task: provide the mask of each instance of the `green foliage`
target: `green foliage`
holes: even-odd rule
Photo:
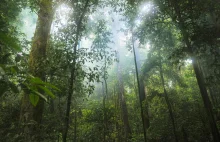
[[[51,98],[55,98],[55,95],[51,92],[52,91],[47,88],[49,88],[53,89],[57,91],[60,91],[60,89],[59,89],[53,85],[49,83],[43,81],[39,78],[38,77],[34,77],[30,75],[27,79],[25,83],[24,84],[27,88],[30,93],[30,100],[33,105],[36,106],[39,100],[39,97],[43,98],[46,102],[47,101],[47,97],[44,95],[42,94],[45,94],[51,97]]]
[[[91,100],[90,100],[91,102],[86,105],[87,107],[82,110],[82,117],[78,123],[79,127],[78,125],[79,130],[81,133],[80,139],[78,139],[83,141],[88,140],[92,141],[97,140],[102,140],[104,135],[103,131],[104,119],[103,121],[104,115],[103,111],[104,113],[105,112],[107,116],[106,119],[107,117],[106,123],[107,121],[107,129],[106,134],[107,132],[107,138],[110,141],[114,139],[116,134],[115,135],[114,127],[116,120],[115,118],[116,112],[115,108],[111,105],[110,104],[106,105],[106,106],[105,110],[103,110],[103,106],[98,102],[97,101],[95,102]]]
[[[47,55],[45,61],[45,78],[43,79],[29,75],[28,63],[30,42],[26,41],[18,29],[22,26],[18,16],[24,7],[28,7],[37,14],[40,2],[49,2],[37,0],[20,0],[14,1],[2,0],[0,6],[0,111],[0,141],[23,141],[23,132],[20,128],[19,116],[20,102],[23,91],[29,95],[30,103],[36,107],[41,98],[46,101],[40,129],[36,134],[41,137],[40,141],[61,141],[65,123],[67,97],[69,89],[73,89],[70,109],[68,141],[92,141],[104,141],[125,141],[125,133],[121,107],[117,90],[118,86],[114,63],[116,50],[120,51],[120,59],[124,93],[124,97],[126,101],[129,121],[132,132],[131,142],[139,142],[144,140],[140,106],[138,98],[138,91],[133,58],[130,51],[131,47],[127,50],[124,44],[131,45],[131,32],[136,46],[140,47],[141,55],[142,73],[141,78],[145,82],[146,100],[142,103],[144,110],[148,109],[149,113],[150,126],[147,131],[147,140],[151,142],[158,141],[174,141],[173,129],[164,92],[164,87],[166,88],[170,104],[173,112],[177,134],[179,141],[212,141],[208,120],[195,76],[193,69],[190,63],[189,52],[186,46],[183,31],[187,31],[189,41],[195,55],[199,61],[200,68],[206,81],[206,85],[213,108],[213,112],[217,123],[220,127],[219,85],[220,61],[219,45],[220,29],[219,23],[220,3],[216,1],[204,0],[198,2],[194,1],[154,0],[149,1],[121,0],[102,1],[94,0],[89,1],[88,7],[84,9],[85,0],[71,1],[65,1],[66,6],[69,7],[67,22],[50,34],[51,38],[47,45]],[[150,11],[141,12],[144,4],[151,4]],[[73,86],[70,86],[71,73],[74,68]],[[109,92],[105,94],[105,86],[100,83],[104,80]],[[179,6],[180,16],[176,11],[174,3]],[[161,67],[163,72],[164,86],[161,81]],[[59,21],[58,19],[53,25],[58,26]],[[81,20],[81,14],[85,10],[84,16]],[[62,11],[55,16],[63,15]],[[121,26],[123,29],[117,32]],[[184,26],[179,25],[182,21]]]
[[[16,63],[19,60],[15,60],[14,56],[16,56],[18,52],[21,52],[24,40],[21,40],[21,39],[23,35],[18,31],[18,27],[15,26],[18,22],[17,18],[19,14],[19,13],[26,4],[26,0],[19,0],[15,2],[4,0],[2,2],[1,0],[0,11],[0,62],[0,96],[1,96],[10,92],[17,93],[19,93],[18,84],[18,80],[16,76],[17,75],[19,74],[20,70]]]
[[[36,94],[38,93],[34,94],[29,94],[30,101],[32,104],[32,105],[36,106],[38,103],[39,99],[39,95]]]

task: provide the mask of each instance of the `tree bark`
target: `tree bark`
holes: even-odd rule
[[[118,61],[117,65],[117,69],[118,83],[118,91],[119,99],[122,111],[122,117],[124,125],[125,137],[126,138],[125,141],[129,141],[131,138],[132,133],[131,130],[128,118],[128,113],[127,106],[125,98],[124,87],[121,76],[121,71],[120,66]],[[119,60],[119,55],[117,55],[118,57]]]
[[[38,18],[34,36],[31,48],[28,67],[29,67],[29,73],[35,77],[41,78],[44,82],[45,78],[45,69],[46,53],[47,45],[49,38],[50,31],[53,17],[52,0],[42,0],[39,5]],[[44,99],[40,98],[38,103],[35,108],[30,102],[29,97],[29,91],[24,91],[24,95],[22,99],[21,109],[20,116],[20,121],[24,126],[24,137],[25,141],[40,141],[34,136],[38,134],[39,127],[41,123],[44,105]]]
[[[178,4],[177,0],[174,0],[172,4],[172,0],[171,3],[173,6],[175,12],[179,21],[177,24],[178,24],[180,29],[183,36],[184,41],[187,47],[188,53],[192,60],[193,61],[192,64],[196,77],[197,81],[200,91],[201,94],[208,118],[211,130],[214,142],[215,141],[220,141],[220,137],[219,133],[214,117],[212,109],[212,105],[208,96],[208,93],[205,84],[205,82],[200,69],[199,70],[198,60],[195,55],[191,46],[191,44],[189,38],[188,32],[186,30],[185,24],[182,18],[181,11],[180,13],[180,8]]]
[[[146,99],[146,97],[144,85],[143,79],[141,79],[139,78],[140,66],[138,61],[137,60],[137,55],[136,51],[137,51],[135,46],[134,43],[133,33],[132,35],[132,44],[134,56],[134,61],[135,65],[136,75],[138,87],[139,100],[140,102],[141,115],[143,126],[144,136],[144,140],[145,142],[147,141],[147,137],[146,132],[147,132],[147,128],[149,128],[150,122],[149,123],[148,112],[148,108],[146,108],[146,112],[144,113],[143,103]]]
[[[74,142],[77,142],[77,108],[74,113]]]
[[[183,138],[184,142],[189,142],[187,133],[186,132],[183,126],[182,125],[182,130],[181,130],[183,134]]]
[[[218,100],[215,95],[213,89],[215,87],[207,87],[211,100],[211,103],[213,107],[216,107],[218,103]],[[201,75],[205,78],[209,77],[208,76],[208,70],[207,69],[209,68],[205,68],[204,65],[203,67],[201,62],[198,62],[198,64],[202,74],[204,75]],[[217,115],[216,113],[215,115]]]
[[[78,18],[77,24],[76,39],[73,47],[74,51],[74,57],[71,69],[71,76],[69,82],[68,96],[67,101],[67,105],[64,126],[63,138],[63,142],[66,142],[69,126],[69,121],[70,111],[71,103],[72,99],[73,89],[74,82],[76,78],[76,72],[75,74],[76,68],[76,59],[77,59],[76,57],[77,47],[80,36],[81,29],[82,23],[82,21],[86,13],[89,2],[89,0],[87,0],[85,4],[82,12],[79,19]]]
[[[162,66],[161,62],[161,58],[160,60],[159,68],[160,70],[160,74],[162,85],[163,87],[165,100],[168,107],[169,113],[171,120],[173,128],[174,138],[175,136],[175,141],[178,142],[178,139],[176,129],[175,121],[173,112],[169,99],[167,91],[165,87],[165,83],[164,79]],[[160,58],[162,57],[158,57]]]
[[[121,141],[122,141],[121,138],[122,134],[121,133],[121,129],[118,122],[119,122],[119,121],[121,117],[121,115],[120,117],[121,113],[118,114],[118,112],[120,108],[119,105],[120,107],[120,101],[119,96],[117,92],[117,86],[118,85],[114,86],[114,90],[115,102],[115,111],[116,109],[115,114],[115,130],[117,133],[117,135],[114,141],[116,142]]]
[[[106,142],[106,129],[107,125],[106,118],[106,111],[105,113],[106,107],[106,95],[105,93],[106,89],[105,91],[104,87],[105,89],[104,84],[102,81],[102,86],[103,100],[103,142]]]

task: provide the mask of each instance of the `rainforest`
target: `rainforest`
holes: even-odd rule
[[[0,142],[7,142],[220,142],[220,5],[220,0],[0,0]]]

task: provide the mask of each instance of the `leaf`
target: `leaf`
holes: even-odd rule
[[[29,96],[31,104],[34,106],[36,106],[38,104],[39,100],[39,96],[35,94],[30,94]]]
[[[44,84],[44,83],[40,78],[36,77],[30,75],[30,80],[32,83],[39,84]]]
[[[0,75],[5,75],[5,73],[4,66],[2,65],[0,65]]]
[[[46,102],[47,100],[47,98],[42,94],[36,91],[34,91],[32,90],[34,94],[39,96],[45,100]]]
[[[42,81],[40,78],[36,77],[30,75],[30,80],[32,83],[44,85],[48,87],[50,87],[58,91],[60,91],[60,89],[49,83]]]
[[[19,70],[20,69],[16,66],[11,66],[10,69],[13,74],[16,74]]]
[[[50,87],[58,91],[62,91],[60,89],[53,85],[49,83],[44,82],[44,86],[45,85],[48,87]]]
[[[39,86],[41,85],[37,86],[42,89],[43,91],[44,89],[44,92],[48,95],[53,98],[55,98],[55,95],[47,88],[43,86]]]
[[[7,45],[11,48],[17,51],[21,51],[21,47],[18,45],[18,40],[15,38],[6,34],[7,33],[0,33],[0,42],[1,42]]]

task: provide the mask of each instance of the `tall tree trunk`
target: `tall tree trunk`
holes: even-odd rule
[[[140,79],[139,76],[140,68],[140,64],[137,60],[137,50],[134,44],[135,40],[134,42],[133,32],[132,35],[132,44],[134,56],[134,60],[136,72],[136,75],[138,87],[139,100],[140,102],[141,116],[143,125],[144,137],[145,142],[147,141],[147,137],[146,132],[147,132],[147,128],[149,128],[149,124],[150,124],[148,116],[148,108],[145,109],[145,111],[144,113],[143,102],[144,102],[146,98],[144,84],[143,79]]]
[[[122,117],[124,125],[125,136],[126,140],[124,141],[129,141],[130,138],[131,140],[131,130],[128,118],[128,113],[127,106],[125,98],[124,87],[122,80],[121,74],[121,70],[119,62],[117,64],[117,68],[118,84],[118,91],[119,99],[122,111]],[[119,53],[117,55],[119,60]]]
[[[186,132],[183,126],[182,125],[182,129],[181,130],[183,134],[183,138],[184,142],[189,142],[187,133]]]
[[[201,120],[203,128],[202,127],[203,136],[204,134],[206,138],[205,142],[206,141],[210,142],[211,140],[210,139],[210,135],[208,131],[207,133],[207,129],[210,129],[206,127],[207,123],[206,125],[206,118],[204,118],[203,111],[202,109],[201,111],[201,107],[198,102],[196,105],[198,108],[199,119]]]
[[[173,128],[174,138],[175,136],[175,141],[178,142],[178,139],[176,129],[175,121],[173,112],[169,99],[167,91],[165,87],[165,83],[164,79],[162,66],[161,59],[160,60],[159,68],[160,70],[160,74],[162,85],[163,87],[165,100],[168,107],[169,113],[171,120]],[[160,56],[159,58],[161,58]]]
[[[71,71],[71,76],[69,82],[68,94],[67,101],[67,105],[65,119],[64,125],[65,129],[64,127],[63,138],[63,142],[66,142],[68,131],[69,127],[69,123],[70,109],[72,99],[73,89],[73,83],[75,79],[75,60],[73,66],[74,64],[74,66],[72,70]],[[76,56],[76,53],[75,54]]]
[[[212,106],[216,107],[216,104],[218,104],[217,99],[213,91],[212,87],[207,87],[211,100]],[[208,77],[208,70],[206,69],[209,69],[204,66],[203,67],[201,62],[198,62],[198,64],[202,74],[203,74],[203,77],[206,78]]]
[[[74,142],[77,142],[77,110],[75,110],[74,115]]]
[[[106,118],[106,96],[105,91],[104,87],[105,89],[104,84],[102,81],[102,86],[103,100],[103,142],[106,142],[106,129],[107,125]]]
[[[215,141],[220,141],[220,137],[219,133],[214,117],[212,109],[212,105],[208,96],[208,93],[205,84],[205,82],[200,69],[199,70],[198,60],[195,55],[191,46],[191,44],[189,38],[188,32],[186,30],[185,24],[182,18],[181,11],[180,13],[180,8],[178,4],[177,0],[174,0],[173,2],[173,4],[171,0],[171,4],[172,4],[174,9],[176,14],[179,21],[177,24],[179,25],[181,32],[183,36],[183,38],[187,47],[189,56],[190,56],[193,62],[192,63],[193,67],[196,77],[197,81],[200,91],[201,94],[208,118],[211,130],[214,142]]]
[[[76,39],[73,47],[74,51],[74,57],[71,69],[71,76],[69,82],[68,96],[67,101],[67,105],[64,126],[63,138],[63,142],[66,142],[69,126],[69,119],[71,103],[72,99],[73,89],[74,82],[76,78],[76,57],[77,47],[80,36],[81,29],[82,25],[82,21],[86,13],[88,5],[89,5],[89,0],[87,0],[85,4],[82,12],[79,19],[78,18],[77,24]]]
[[[108,87],[107,84],[108,86],[107,81],[107,75],[106,77],[107,73],[107,63],[106,54],[104,60],[105,61],[104,68],[104,77],[103,75],[105,86],[105,96],[108,97]],[[104,52],[105,52],[105,51],[104,50]]]
[[[45,70],[46,52],[47,44],[49,37],[52,21],[53,17],[52,0],[42,0],[39,5],[38,18],[34,36],[33,39],[31,50],[29,58],[29,63],[28,65],[30,74],[34,76],[34,77],[38,77],[42,79],[43,80],[45,80]],[[40,98],[38,103],[35,108],[31,103],[30,103],[28,91],[25,91],[22,100],[20,116],[20,120],[21,124],[24,124],[24,133],[25,141],[40,141],[34,136],[38,134],[39,127],[42,119],[43,110],[44,106],[44,99]],[[35,123],[37,124],[33,124],[33,122]]]
[[[121,129],[118,122],[119,122],[119,121],[121,117],[121,115],[120,117],[121,113],[118,114],[118,112],[120,108],[119,105],[120,107],[120,101],[119,96],[117,92],[117,86],[114,86],[114,90],[115,102],[115,110],[116,108],[115,115],[115,130],[117,133],[117,135],[115,139],[116,142],[121,141],[122,141],[121,138],[122,134],[121,136]]]
[[[106,77],[107,73],[107,64],[106,55],[104,55],[104,70],[103,73],[104,73],[103,75],[104,83],[102,83],[103,93],[103,111],[104,117],[103,115],[104,119],[103,117],[104,122],[103,120],[104,127],[103,128],[104,134],[103,138],[104,137],[103,141],[106,142],[106,137],[107,133],[106,135],[107,129],[107,125],[106,110],[106,100],[108,96],[107,80],[107,75]],[[105,48],[104,50],[104,54],[105,54]]]
[[[49,107],[51,115],[52,114],[55,112],[54,105],[54,100],[51,98],[47,99],[50,101]],[[50,74],[50,83],[54,82],[53,81],[53,74]]]
[[[138,96],[138,91],[136,85],[136,81],[135,80],[137,79],[136,76],[136,70],[134,73],[134,82],[133,81],[134,91],[137,98]]]

